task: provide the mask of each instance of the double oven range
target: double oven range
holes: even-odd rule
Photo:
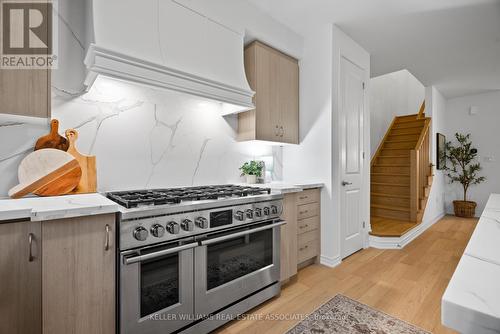
[[[207,333],[280,292],[280,227],[286,223],[279,218],[282,212],[282,195],[270,194],[270,189],[225,185],[215,186],[121,192],[111,192],[106,195],[123,206],[119,216],[118,271],[119,323],[120,333]]]

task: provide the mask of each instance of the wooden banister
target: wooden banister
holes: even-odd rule
[[[424,100],[417,115],[417,119],[421,119],[425,117],[424,115],[425,113],[425,100]]]

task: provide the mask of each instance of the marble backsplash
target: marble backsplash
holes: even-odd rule
[[[220,103],[202,100],[178,93],[158,90],[100,77],[88,93],[77,96],[53,88],[52,107],[52,117],[59,119],[61,135],[68,128],[76,128],[79,133],[77,148],[84,154],[96,155],[97,161],[99,191],[245,182],[240,176],[238,168],[247,160],[264,158],[272,170],[268,178],[281,181],[282,169],[281,162],[282,148],[258,142],[236,142],[237,115],[222,116]],[[6,196],[8,190],[17,183],[17,167],[24,156],[31,151],[36,139],[48,131],[47,122],[13,118],[1,116],[0,121],[0,197]]]

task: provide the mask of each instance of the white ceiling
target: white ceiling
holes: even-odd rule
[[[302,35],[306,35],[315,24],[334,23],[370,52],[372,57],[371,63],[372,77],[406,68],[416,76],[425,86],[434,85],[448,98],[496,90],[500,90],[500,0],[262,0],[247,0],[274,18]]]

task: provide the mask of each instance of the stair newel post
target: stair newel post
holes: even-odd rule
[[[419,206],[419,190],[418,192],[420,182],[419,178],[420,174],[419,167],[419,150],[411,150],[410,153],[410,220],[414,222],[417,220],[417,214]]]

